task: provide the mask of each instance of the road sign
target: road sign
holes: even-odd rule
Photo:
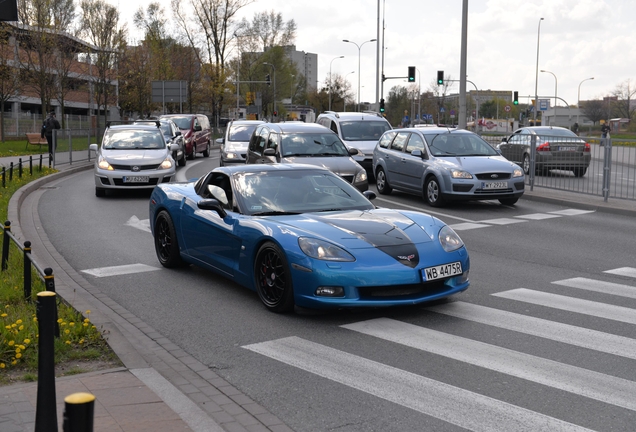
[[[511,108],[509,105],[505,105],[504,109],[505,109],[506,112],[510,112]]]
[[[549,104],[550,100],[548,99],[540,99],[539,102],[539,110],[544,111],[545,111],[549,108]]]
[[[441,107],[440,110],[441,113],[444,113],[445,111],[444,107]]]

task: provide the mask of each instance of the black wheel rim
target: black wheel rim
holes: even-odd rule
[[[268,306],[272,307],[278,305],[283,298],[286,286],[286,280],[285,267],[280,255],[274,249],[266,249],[261,255],[257,267],[257,283],[259,292],[264,303]]]
[[[163,262],[167,262],[170,258],[172,243],[173,239],[172,239],[170,227],[168,221],[164,217],[160,217],[157,221],[156,228],[155,226],[156,233],[155,237],[156,247],[158,253],[159,259]]]

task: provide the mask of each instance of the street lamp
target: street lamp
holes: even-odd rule
[[[539,51],[540,31],[541,21],[545,19],[544,18],[540,18],[538,25],[537,48],[536,74],[535,79],[535,105],[533,109],[534,126],[535,125],[536,126],[537,111],[538,105],[538,71],[539,55]]]
[[[293,102],[293,96],[294,90],[293,92],[294,83],[294,79],[295,75],[292,74],[291,76],[290,93],[290,104],[294,103]]]
[[[350,43],[354,44],[358,49],[359,53],[358,72],[358,103],[357,110],[359,113],[360,109],[360,65],[361,47],[365,44],[369,42],[374,42],[378,40],[374,38],[364,42],[363,43],[359,45],[356,43],[352,41],[348,40],[343,40],[343,42]]]
[[[276,103],[276,70],[274,65],[270,63],[264,62],[263,65],[267,65],[272,67],[273,71],[274,78],[273,81],[274,85],[273,102],[273,111],[276,112],[277,112]]]
[[[579,124],[580,103],[580,88],[582,83],[588,80],[593,80],[594,78],[595,77],[591,77],[581,81],[578,86],[577,105],[578,110],[577,111],[577,124]]]
[[[554,114],[554,123],[556,126],[557,120],[557,79],[556,75],[552,72],[545,70],[541,70],[541,72],[548,73],[552,74],[554,76],[555,80],[555,95]]]
[[[329,76],[329,108],[327,109],[331,110],[331,97],[332,81],[332,77],[331,70],[333,61],[340,58],[344,58],[344,56],[339,56],[334,58],[333,58],[330,63]]]
[[[352,72],[347,73],[344,78],[344,82],[346,85],[348,75],[355,73],[355,71],[350,71]],[[346,112],[346,99],[347,98],[343,97],[343,111]]]

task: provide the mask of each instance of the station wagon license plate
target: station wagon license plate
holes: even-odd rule
[[[422,273],[423,281],[429,281],[454,276],[463,273],[461,262],[452,262],[454,263],[445,264],[427,268],[422,269]]]
[[[558,149],[560,151],[572,151],[570,152],[576,151],[576,147],[574,146],[559,146]]]
[[[123,178],[123,182],[126,183],[148,183],[149,181],[149,176],[124,176]]]
[[[488,190],[495,189],[506,189],[508,186],[507,182],[482,182],[482,189]]]

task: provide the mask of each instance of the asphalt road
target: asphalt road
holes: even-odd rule
[[[40,198],[38,212],[52,245],[93,285],[273,413],[296,431],[336,431],[585,430],[633,431],[636,420],[636,343],[633,338],[636,324],[636,247],[633,241],[633,220],[623,216],[586,211],[521,199],[516,206],[503,206],[496,202],[481,202],[431,209],[418,197],[399,193],[377,197],[376,205],[425,210],[454,226],[466,244],[471,258],[471,288],[448,303],[393,309],[275,315],[263,309],[256,294],[210,272],[192,267],[178,270],[160,268],[147,227],[149,193],[114,194],[96,199],[91,170],[56,181]],[[183,178],[197,177],[218,164],[218,158],[191,160],[178,174]]]

